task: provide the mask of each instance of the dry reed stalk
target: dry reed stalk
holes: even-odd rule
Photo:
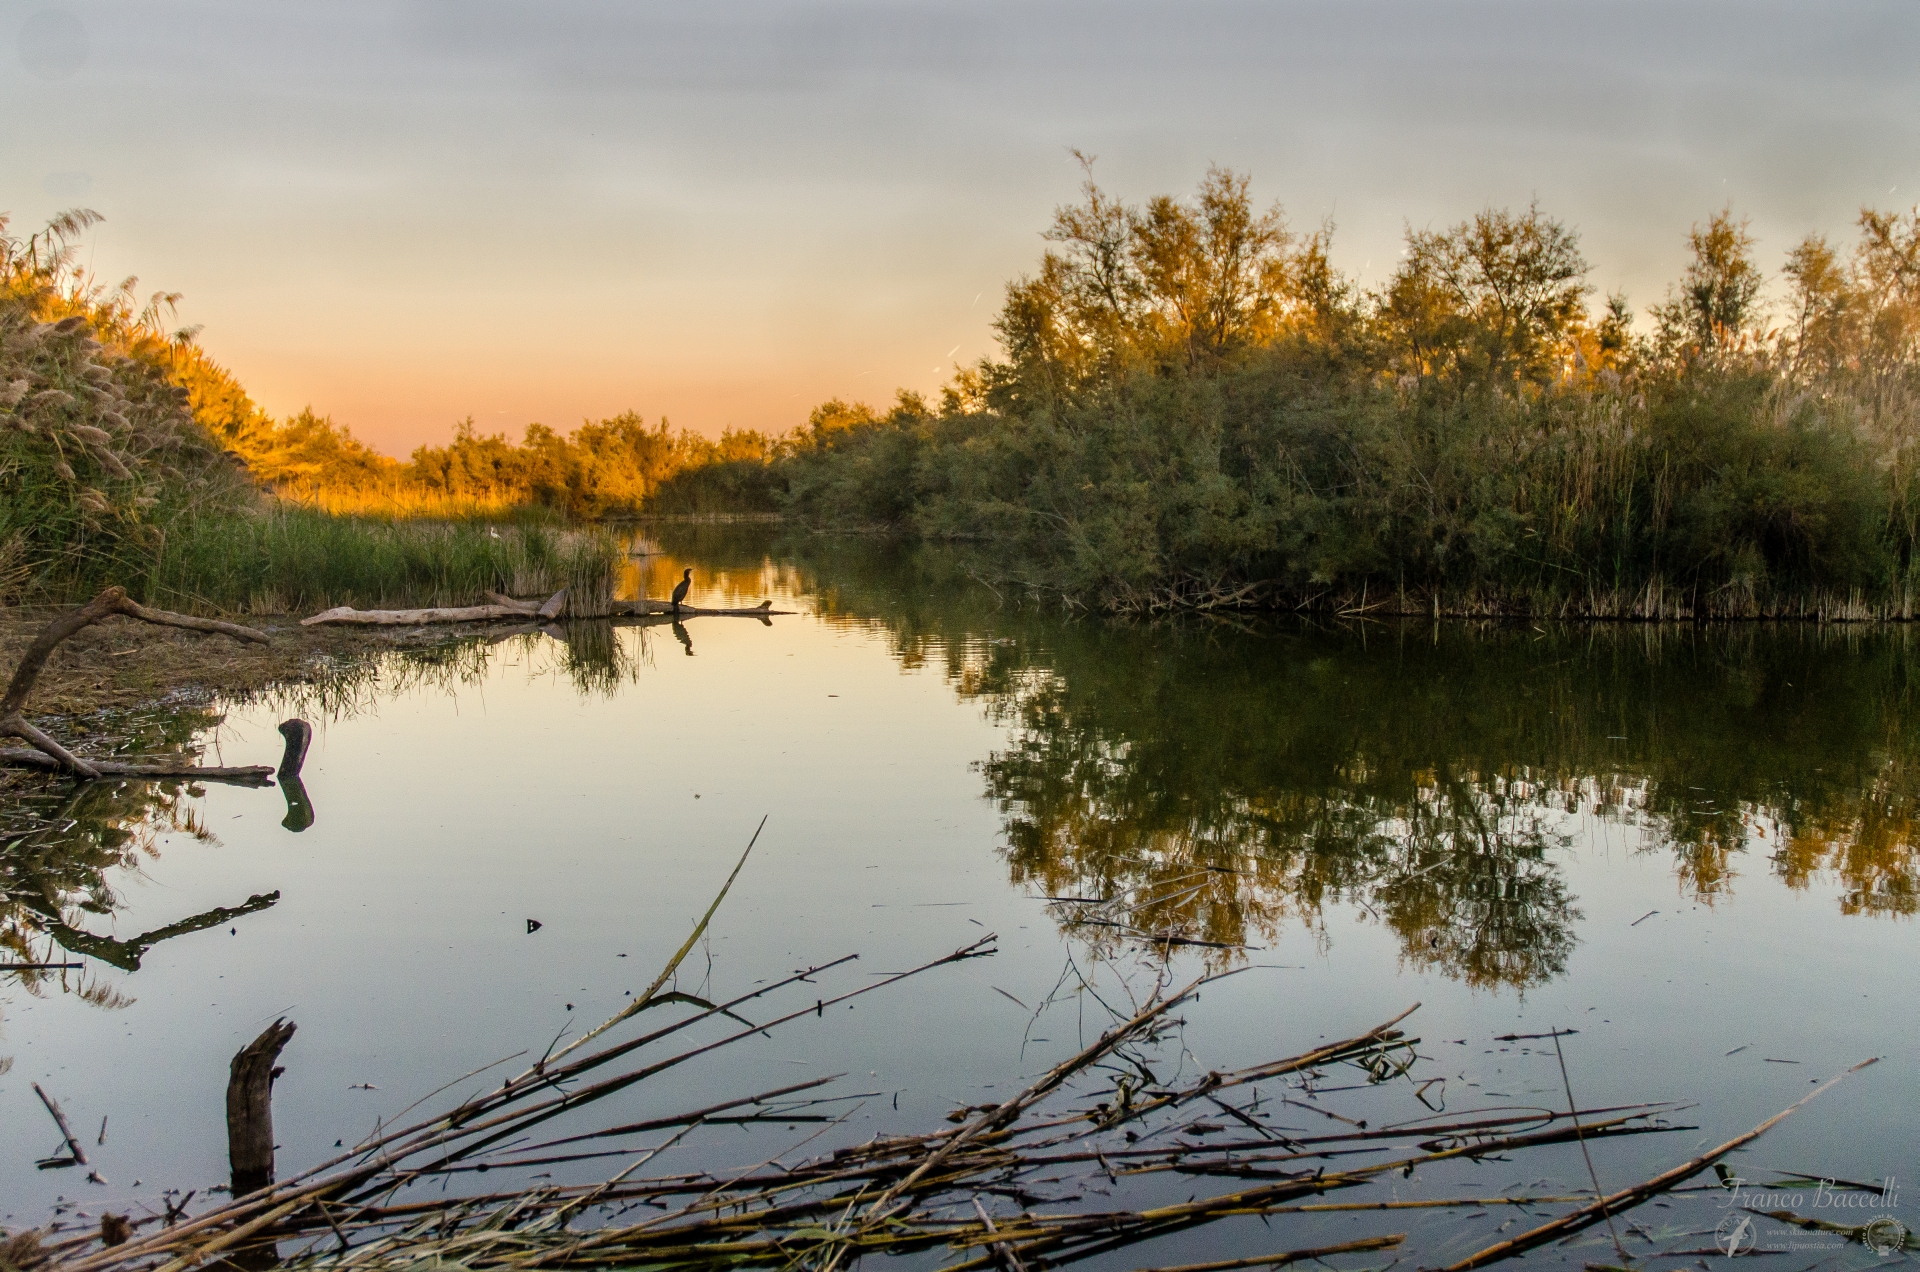
[[[846,1146],[789,1166],[775,1159],[743,1171],[639,1175],[641,1168],[703,1126],[825,1118],[830,1129],[847,1118],[813,1112],[857,1097],[811,1095],[834,1078],[812,1079],[675,1113],[528,1143],[524,1131],[672,1067],[933,968],[992,953],[992,937],[871,985],[805,1004],[769,1020],[584,1083],[593,1070],[814,978],[849,959],[804,970],[721,1003],[663,991],[712,918],[752,850],[751,842],[717,897],[638,1003],[497,1087],[380,1134],[288,1180],[159,1230],[140,1220],[126,1244],[68,1243],[56,1249],[45,1272],[120,1272],[154,1268],[177,1272],[260,1239],[305,1241],[287,1266],[301,1272],[443,1262],[476,1272],[609,1268],[809,1267],[823,1272],[864,1256],[945,1249],[958,1256],[945,1272],[988,1267],[1047,1269],[1239,1216],[1541,1204],[1576,1200],[1559,1196],[1307,1201],[1449,1161],[1498,1157],[1557,1142],[1681,1129],[1657,1119],[1671,1104],[1466,1115],[1300,1136],[1263,1126],[1258,1083],[1292,1083],[1332,1065],[1355,1065],[1374,1082],[1398,1080],[1417,1041],[1395,1028],[1407,1012],[1361,1034],[1281,1059],[1167,1084],[1151,1077],[1144,1049],[1172,1024],[1168,1014],[1218,974],[1148,998],[1146,1005],[998,1106],[983,1109],[960,1126]],[[394,1194],[406,1184],[573,1159],[555,1149],[658,1131],[672,1132],[662,1143],[609,1150],[635,1159],[608,1180],[402,1202]],[[1144,1210],[1032,1209],[1045,1182],[1075,1187],[1164,1172],[1245,1179],[1241,1189]],[[1394,1233],[1353,1243],[1182,1268],[1259,1266],[1387,1247],[1401,1239]],[[699,1007],[685,1019],[621,1043],[606,1042],[608,1031],[669,1000]],[[1257,1137],[1209,1141],[1187,1107],[1236,1109]],[[1105,1099],[1097,1067],[1112,1061],[1150,1074],[1137,1093],[1123,1082]],[[1021,1209],[998,1217],[987,1212],[983,1196],[1014,1197]],[[1310,1083],[1273,1102],[1317,1108]],[[661,1209],[641,1222],[618,1223],[621,1209],[642,1204]],[[1253,1101],[1228,1105],[1218,1092],[1255,1085]],[[592,1212],[599,1221],[576,1232],[568,1226]]]
[[[1447,1267],[1443,1272],[1464,1272],[1512,1257],[1556,1238],[1576,1232],[1641,1203],[1698,1174],[1729,1153],[1758,1137],[1848,1076],[1878,1061],[1876,1057],[1860,1062],[1820,1086],[1799,1101],[1745,1133],[1652,1179],[1598,1200],[1581,1209],[1482,1250]]]

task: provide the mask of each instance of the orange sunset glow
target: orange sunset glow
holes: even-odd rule
[[[1843,230],[1859,205],[1918,194],[1910,29],[1860,8],[1846,37],[1810,6],[1734,6],[1589,12],[1524,4],[1193,5],[1189,6],[1011,5],[652,6],[356,5],[164,15],[153,7],[101,2],[55,7],[21,36],[0,99],[11,116],[2,207],[23,227],[73,205],[103,212],[86,257],[99,275],[178,291],[205,347],[276,417],[310,406],[390,455],[446,439],[460,418],[513,435],[534,420],[562,429],[629,409],[713,436],[728,427],[784,432],[830,396],[885,403],[899,387],[925,392],[997,347],[990,325],[1007,284],[1032,268],[1051,209],[1072,199],[1082,176],[1069,148],[1097,155],[1101,182],[1130,198],[1190,188],[1211,161],[1252,174],[1257,199],[1281,202],[1296,227],[1335,222],[1334,260],[1363,284],[1378,284],[1398,259],[1403,231],[1533,199],[1579,227],[1599,286],[1651,304],[1679,265],[1687,223],[1731,203],[1776,257],[1807,229]]]

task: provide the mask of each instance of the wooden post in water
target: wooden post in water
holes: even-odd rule
[[[312,727],[305,721],[295,717],[277,726],[287,743],[277,773],[287,806],[287,813],[281,824],[297,834],[311,827],[315,819],[314,811],[300,776],[300,772],[312,738]]]
[[[297,1028],[295,1023],[277,1020],[232,1058],[226,1100],[232,1197],[239,1198],[274,1182],[274,1143],[271,1108],[272,1084],[285,1069],[275,1066],[276,1059]]]
[[[312,738],[312,726],[302,719],[294,718],[281,723],[277,728],[285,740],[283,755],[276,775],[281,779],[298,778]]]

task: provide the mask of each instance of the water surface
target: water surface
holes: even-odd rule
[[[1603,1185],[1621,1187],[1753,1125],[1860,1058],[1885,1056],[1738,1158],[1740,1166],[1899,1181],[1913,1174],[1916,1110],[1916,646],[1906,630],[1401,625],[1225,620],[1124,626],[1068,616],[943,574],[938,560],[881,545],[684,530],[627,580],[658,595],[691,564],[698,598],[772,599],[798,616],[496,636],[346,674],[278,701],[233,704],[199,738],[227,763],[272,762],[278,721],[297,710],[318,728],[305,774],[311,826],[274,789],[101,787],[70,810],[72,826],[8,849],[6,931],[24,954],[85,962],[61,974],[9,974],[0,997],[0,1197],[8,1225],[124,1207],[225,1178],[223,1094],[230,1055],[278,1015],[299,1022],[275,1100],[282,1169],[314,1162],[457,1073],[596,1024],[644,986],[689,930],[764,815],[766,830],[680,987],[719,993],[855,952],[840,988],[998,932],[999,951],[637,1089],[599,1123],[835,1072],[869,1097],[814,1147],[933,1125],[1070,1055],[1105,1022],[1072,987],[1246,966],[1188,1011],[1178,1064],[1226,1068],[1360,1031],[1416,1003],[1429,1102],[1453,1111],[1566,1103],[1553,1054],[1496,1037],[1566,1027],[1569,1074],[1584,1105],[1683,1099],[1692,1131],[1595,1145]],[[37,1080],[68,1108],[107,1184],[33,1167],[58,1141],[29,1084]],[[759,1161],[800,1137],[764,1129],[689,1142],[672,1168]],[[1577,1154],[1479,1166],[1484,1187],[1589,1186]],[[1286,1246],[1252,1224],[1185,1238],[1159,1262],[1232,1257]],[[1501,1220],[1432,1215],[1396,1223],[1436,1251],[1466,1253]],[[1423,1115],[1407,1084],[1350,1095],[1356,1118]],[[1792,1263],[1874,1261],[1857,1246]],[[556,1179],[605,1173],[591,1161],[553,1169]],[[1597,1259],[1580,1246],[1537,1259]]]

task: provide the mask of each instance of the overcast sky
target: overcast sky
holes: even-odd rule
[[[989,323],[1006,281],[1033,266],[1052,207],[1077,195],[1072,146],[1097,154],[1100,181],[1127,199],[1191,190],[1210,162],[1239,168],[1300,227],[1335,219],[1337,262],[1372,285],[1390,269],[1406,225],[1443,227],[1486,205],[1540,204],[1578,227],[1600,288],[1624,287],[1643,310],[1680,268],[1687,226],[1726,203],[1751,218],[1768,269],[1809,229],[1847,236],[1859,207],[1920,203],[1920,2],[1862,3],[1159,3],[640,3],[169,3],[163,0],[0,1],[0,203],[19,234],[74,204],[106,214],[89,247],[99,272],[185,293],[182,315],[271,412],[313,405],[392,453],[444,438],[462,416],[514,434],[530,419],[562,428],[629,408],[713,433],[726,425],[786,429],[828,395],[888,401],[897,385],[926,390],[992,348]]]

